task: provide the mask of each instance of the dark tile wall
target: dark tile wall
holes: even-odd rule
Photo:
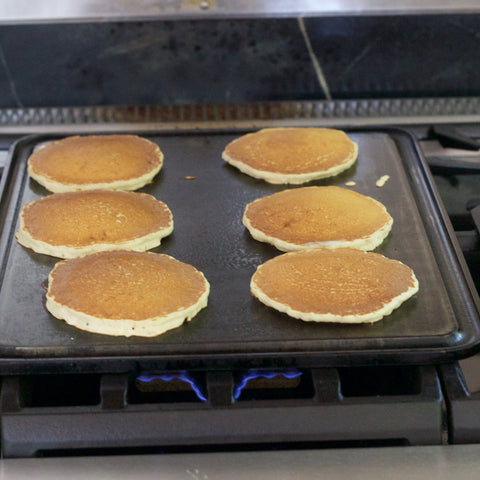
[[[427,96],[460,96],[478,95],[480,91],[480,15],[425,17],[419,16],[364,18],[335,18],[309,21],[307,25],[313,46],[329,84],[332,96],[336,98]]]
[[[0,27],[0,108],[77,105],[158,104],[310,99],[366,98],[428,96],[480,96],[480,15],[449,16],[357,17],[306,18],[304,25],[326,81],[327,89],[321,87],[297,19],[215,20],[208,21],[144,22],[6,26]]]

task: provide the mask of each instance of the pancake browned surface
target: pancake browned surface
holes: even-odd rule
[[[222,156],[224,160],[250,176],[264,180],[270,183],[279,184],[287,183],[300,184],[313,180],[336,175],[352,166],[358,155],[358,146],[343,131],[324,128],[268,128],[256,132],[247,134],[233,141],[226,146]]]
[[[263,303],[290,316],[306,321],[350,323],[372,323],[389,314],[418,291],[418,282],[412,269],[398,261],[389,259],[379,254],[347,248],[334,250],[321,248],[283,254],[260,265],[251,280],[251,293]]]
[[[152,181],[153,177],[160,171],[163,163],[163,155],[158,146],[149,140],[133,135],[89,135],[68,137],[50,143],[34,152],[28,160],[28,174],[51,192],[60,192],[99,189],[126,190],[135,190]]]
[[[365,250],[371,250],[377,247],[390,232],[393,222],[384,205],[372,198],[350,190],[334,186],[323,187],[311,186],[282,191],[266,197],[260,198],[247,205],[243,218],[243,223],[255,239],[272,244],[280,250],[285,251],[300,250],[305,248],[320,247],[334,248],[349,247]]]
[[[106,250],[122,249],[144,251],[158,246],[163,238],[173,232],[173,218],[168,206],[150,195],[144,193],[102,190],[60,193],[53,194],[25,205],[20,215],[20,225],[16,235],[19,243],[37,252],[63,258],[70,258]]]
[[[148,252],[114,251],[103,252],[59,262],[49,275],[46,307],[53,315],[80,329],[102,334],[120,336],[155,336],[181,325],[195,316],[200,310],[206,306],[209,293],[209,285],[203,274],[190,265],[179,261],[167,255]]]

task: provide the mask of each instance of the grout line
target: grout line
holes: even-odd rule
[[[0,63],[3,67],[10,87],[10,91],[13,97],[17,104],[17,107],[23,108],[23,105],[18,95],[15,85],[15,83],[10,70],[8,66],[6,58],[4,54],[3,48],[0,44]]]
[[[307,32],[305,26],[303,18],[299,17],[298,19],[298,24],[303,37],[310,57],[319,83],[327,100],[331,101],[332,99],[328,85],[328,84],[322,70],[317,57],[314,52]]]

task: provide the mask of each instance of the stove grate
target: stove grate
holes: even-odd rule
[[[444,440],[444,401],[437,372],[434,366],[388,367],[361,369],[315,369],[298,371],[302,374],[293,378],[290,370],[284,375],[279,372],[266,371],[254,378],[250,372],[211,371],[192,375],[205,388],[206,402],[184,387],[189,383],[157,381],[153,392],[144,392],[145,385],[139,385],[138,378],[128,374],[113,374],[45,375],[4,377],[0,399],[2,453],[4,457],[33,457],[61,450],[65,452],[86,449],[101,455],[108,451],[122,449],[213,448],[217,445],[233,447],[268,444],[315,444],[332,447],[347,444],[361,446],[370,442],[414,445],[441,444]],[[237,401],[233,398],[235,389],[246,376],[250,377]],[[377,384],[379,388],[363,391],[357,387],[362,384],[371,386]],[[46,394],[40,388],[42,383],[53,392]],[[155,379],[165,378],[161,372],[155,372]],[[64,395],[69,388],[72,394]]]

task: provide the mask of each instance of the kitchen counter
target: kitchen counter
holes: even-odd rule
[[[362,449],[339,449],[237,452],[221,453],[142,455],[106,457],[86,457],[19,459],[2,460],[0,464],[0,478],[17,480],[34,478],[40,480],[100,478],[120,480],[128,478],[174,480],[241,480],[246,479],[279,480],[286,479],[371,480],[387,478],[391,480],[402,479],[412,480],[430,478],[438,480],[465,479],[477,479],[480,466],[480,445],[459,445],[455,446],[393,447]]]

